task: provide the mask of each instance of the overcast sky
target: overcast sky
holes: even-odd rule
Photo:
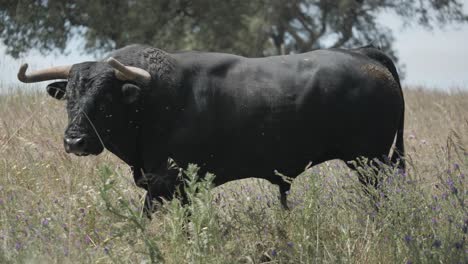
[[[406,64],[406,78],[403,85],[417,86],[421,86],[445,90],[454,88],[468,90],[468,25],[454,27],[449,25],[446,29],[437,29],[430,31],[418,26],[413,26],[410,28],[403,28],[400,20],[394,15],[389,14],[382,16],[381,21],[393,30],[396,40],[394,44],[398,55],[402,63]],[[11,84],[17,83],[16,74],[20,64],[26,61],[30,64],[30,69],[35,69],[55,65],[74,63],[80,62],[86,60],[93,60],[93,57],[82,53],[82,48],[79,41],[73,41],[68,49],[69,55],[65,56],[61,55],[57,56],[52,55],[46,56],[42,56],[36,52],[31,52],[23,58],[19,60],[15,60],[4,54],[5,47],[0,44],[0,90],[4,87],[11,87]],[[465,10],[468,10],[468,0],[464,0],[465,6]]]

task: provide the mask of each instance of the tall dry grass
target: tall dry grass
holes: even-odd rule
[[[405,139],[409,168],[406,175],[388,168],[377,177],[384,177],[385,186],[378,195],[386,196],[377,206],[365,195],[354,174],[340,161],[328,162],[307,170],[295,182],[288,200],[293,210],[282,211],[277,200],[277,189],[265,181],[252,179],[229,183],[222,187],[212,188],[209,177],[202,180],[197,176],[195,167],[184,168],[191,202],[183,207],[176,199],[163,204],[151,222],[141,216],[142,191],[134,186],[132,177],[126,165],[108,153],[95,157],[77,157],[65,154],[61,138],[67,122],[63,103],[49,98],[43,92],[25,92],[19,88],[0,96],[0,263],[104,263],[115,262],[130,263],[153,262],[180,263],[400,263],[467,263],[467,241],[468,215],[466,208],[468,157],[468,93],[459,91],[450,93],[412,89],[405,89],[406,107]]]

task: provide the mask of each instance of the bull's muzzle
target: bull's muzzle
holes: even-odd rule
[[[90,154],[87,152],[88,146],[87,140],[83,137],[79,136],[80,137],[65,137],[64,140],[64,146],[67,153],[71,153],[75,154],[79,156],[85,156]]]

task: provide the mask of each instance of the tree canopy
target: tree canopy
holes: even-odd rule
[[[378,16],[385,12],[393,12],[406,24],[419,24],[429,28],[468,22],[467,16],[463,11],[463,5],[460,0],[290,0],[227,0],[219,1],[197,0],[105,0],[83,1],[41,0],[0,0],[0,37],[6,46],[8,53],[16,58],[31,49],[38,49],[44,54],[55,50],[64,51],[69,41],[74,37],[84,38],[86,51],[92,53],[109,51],[132,43],[148,44],[170,51],[188,49],[229,52],[247,56],[262,56],[303,52],[318,48],[339,47],[354,47],[374,43],[378,44],[381,48],[392,54],[393,35],[389,28],[379,23]]]

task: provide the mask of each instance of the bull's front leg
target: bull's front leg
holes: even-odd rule
[[[172,198],[177,190],[177,188],[182,182],[178,175],[178,170],[174,169],[168,169],[166,165],[165,165],[160,168],[152,172],[146,172],[140,169],[137,173],[136,169],[134,169],[134,177],[136,185],[146,190],[147,191],[143,210],[146,215],[151,219],[151,214],[155,212],[155,202],[163,203],[163,199],[168,200]]]

